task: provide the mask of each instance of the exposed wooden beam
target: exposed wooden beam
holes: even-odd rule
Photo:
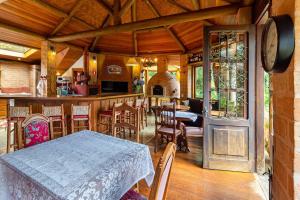
[[[113,15],[113,10],[111,8],[105,1],[101,0],[97,0],[98,4],[102,7],[111,15]]]
[[[16,27],[2,23],[0,21],[0,29],[4,29],[15,32],[21,34],[26,35],[27,38],[28,36],[28,39],[32,38],[30,39],[41,40],[39,41],[45,40],[45,37],[36,33],[29,31]]]
[[[252,5],[255,1],[256,0],[222,0],[227,2],[230,3],[238,4],[238,3],[243,5],[244,6],[248,6]]]
[[[69,23],[69,22],[75,14],[86,0],[78,0],[75,5],[72,9],[68,16],[61,21],[57,27],[52,31],[51,35],[54,35],[59,31],[68,23]]]
[[[200,4],[199,0],[192,0],[193,5],[196,10],[199,10],[200,8]]]
[[[62,11],[61,10],[54,7],[40,0],[26,0],[26,2],[33,4],[41,8],[46,9],[50,12],[58,16],[63,18],[67,18],[68,16],[68,14]],[[82,24],[91,29],[95,29],[96,27],[93,26],[78,18],[74,16],[73,19],[74,20],[77,22]]]
[[[121,18],[127,11],[130,7],[129,5],[133,5],[132,3],[136,1],[134,0],[128,0],[121,9],[120,13],[119,14]],[[105,19],[100,27],[100,29],[104,28],[108,26],[110,21],[113,17],[111,15],[107,15]],[[95,48],[100,38],[100,36],[97,36],[93,41],[91,47],[90,46],[90,51],[94,51]],[[131,2],[129,4],[129,1],[133,1]]]
[[[134,1],[131,8],[131,16],[132,22],[136,22],[137,18],[137,12],[136,5],[136,1]],[[138,46],[137,35],[136,31],[133,31],[133,39],[134,53],[136,57],[138,54]]]
[[[126,2],[121,9],[119,13],[121,17],[122,16],[129,10],[129,8],[137,1],[135,0],[127,0]]]
[[[118,25],[121,24],[121,18],[120,14],[121,6],[121,0],[114,0],[113,13],[113,23],[114,25]]]
[[[171,28],[165,27],[165,28],[167,31],[175,41],[183,52],[187,51],[186,50],[185,46],[184,45],[180,40],[178,36],[176,34]],[[154,6],[150,0],[145,0],[145,1],[150,9],[151,9],[155,16],[159,18],[160,17],[161,17],[160,13],[158,11]]]
[[[0,30],[3,29],[5,29],[16,33],[23,34],[26,38],[31,39],[29,38],[34,39],[40,41],[47,40],[47,38],[42,35],[29,31],[16,27],[2,23],[0,21]],[[61,45],[65,45],[70,47],[74,49],[82,50],[82,47],[77,46],[63,42],[64,43],[60,43]],[[20,44],[14,43],[18,45],[22,45],[24,44]],[[30,47],[33,48],[37,48],[37,47]],[[6,42],[5,40],[4,42]]]
[[[109,23],[111,16],[109,15],[107,15],[103,22],[101,26],[101,28],[104,28],[108,26],[109,24]],[[94,51],[95,47],[98,42],[100,38],[100,36],[97,36],[93,41],[93,42],[90,48],[90,51]]]
[[[169,3],[175,6],[185,12],[192,12],[193,10],[181,4],[174,0],[168,0]],[[216,25],[208,20],[203,20],[203,23],[208,26],[214,25]],[[201,5],[199,4],[198,4],[199,6]],[[198,10],[200,9],[195,9]]]
[[[49,40],[57,42],[64,42],[73,40],[93,37],[110,34],[121,32],[129,32],[141,29],[152,28],[160,26],[166,26],[174,24],[202,20],[219,17],[226,15],[231,15],[237,13],[240,7],[239,5],[233,5],[229,5],[209,8],[202,9],[202,10],[186,13],[174,14],[176,15],[163,16],[159,18],[150,19],[129,23],[112,26],[107,27],[100,30],[86,31],[65,35],[50,37]]]

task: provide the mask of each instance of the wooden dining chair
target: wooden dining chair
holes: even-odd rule
[[[67,130],[65,117],[64,112],[64,107],[62,103],[61,106],[46,106],[42,105],[42,114],[51,119],[53,123],[53,133],[55,137],[60,136],[64,136],[67,134]]]
[[[19,146],[19,142],[21,142],[24,140],[18,141],[18,134],[19,130],[18,122],[20,122],[24,121],[26,117],[32,113],[32,107],[30,106],[26,107],[10,106],[12,107],[8,107],[8,111],[7,128],[7,153],[9,153],[12,146],[14,149],[14,150]],[[11,145],[11,133],[13,133],[14,142]],[[12,131],[11,128],[13,124],[14,129]]]
[[[168,143],[166,149],[160,159],[157,165],[154,179],[153,183],[151,187],[150,194],[148,200],[165,200],[167,197],[167,191],[168,187],[172,168],[175,157],[176,151],[176,144],[172,143]],[[119,200],[143,200],[147,199],[140,194],[138,193],[134,190],[130,190]]]
[[[113,136],[121,135],[121,134],[125,135],[125,130],[129,130],[129,131],[133,130],[136,135],[136,142],[139,142],[140,132],[140,127],[139,129],[140,123],[139,110],[129,105],[125,102],[120,106],[116,107],[113,107],[113,113],[112,124]],[[130,116],[130,120],[128,120],[128,116]]]
[[[51,120],[47,117],[41,114],[32,114],[28,116],[27,116],[24,121],[18,121],[18,126],[21,128],[18,128],[18,140],[19,144],[18,145],[20,149],[24,147],[22,146],[28,147],[41,143],[48,141],[54,138],[53,133],[53,125]],[[22,138],[25,138],[24,143],[23,145]]]
[[[72,103],[71,108],[71,129],[72,133],[74,133],[76,129],[78,131],[81,130],[91,130],[91,105],[73,105]]]
[[[174,142],[176,145],[176,140],[177,136],[181,134],[181,132],[180,125],[178,128],[177,123],[175,116],[176,110],[176,104],[174,103],[173,102],[171,106],[167,105],[159,106],[159,107],[155,109],[155,152],[157,152],[157,151],[159,136],[162,144],[164,139],[165,139],[167,143],[170,142]]]

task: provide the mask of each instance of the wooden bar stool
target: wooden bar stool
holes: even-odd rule
[[[71,130],[73,134],[75,131],[75,129],[79,131],[80,130],[87,130],[85,129],[91,130],[91,105],[73,105],[72,103],[71,108]],[[76,121],[77,123],[77,124],[75,123]]]
[[[143,112],[144,114],[144,110],[142,106],[143,106],[144,99],[136,99],[134,105],[135,108],[138,109],[138,110],[140,113],[139,117],[141,118],[139,120],[141,124],[140,125],[140,129],[143,129],[144,128],[143,124],[144,116]]]
[[[100,111],[98,115],[98,119],[99,119],[98,123],[98,127],[100,126],[104,126],[104,129],[102,130],[101,131],[99,127],[98,130],[99,131],[103,133],[110,134],[112,134],[112,122],[113,110],[106,110],[104,111]],[[115,103],[114,102],[113,107],[118,107],[122,105],[122,103]]]
[[[143,118],[142,125],[144,128],[144,122],[146,127],[148,126],[148,116],[149,104],[148,100],[149,101],[147,97],[145,97],[142,105],[143,113]]]
[[[53,131],[54,137],[59,136],[65,136],[67,133],[66,120],[65,122],[64,107],[62,103],[61,106],[42,106],[42,111],[43,115],[51,119],[53,123]]]
[[[18,130],[18,123],[24,121],[26,117],[32,113],[32,106],[26,107],[18,107],[14,106],[12,107],[8,107],[8,111],[7,130],[7,153],[9,153],[12,146],[13,147],[15,151],[16,146],[18,150],[19,145],[17,145],[21,143],[24,141],[18,141],[18,138],[17,133],[21,130]],[[11,143],[11,132],[13,132],[14,141],[12,145]],[[11,125],[13,124],[14,129],[12,131],[11,129]]]
[[[139,142],[140,138],[139,139],[140,135],[139,129],[140,123],[139,118],[140,120],[139,113],[138,109],[128,105],[127,103],[123,103],[121,106],[113,108],[113,113],[112,124],[113,136],[117,137],[117,134],[125,133],[125,129],[133,130],[136,135],[136,142]],[[131,116],[132,121],[128,121],[128,118],[126,118],[128,115]],[[124,115],[126,116],[121,116]]]

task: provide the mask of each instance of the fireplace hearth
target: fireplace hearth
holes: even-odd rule
[[[164,95],[164,91],[163,87],[159,85],[155,85],[152,90],[152,94],[154,95],[163,96]]]

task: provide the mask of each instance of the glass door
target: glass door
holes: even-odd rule
[[[204,168],[239,171],[254,171],[254,102],[255,98],[254,89],[255,84],[254,79],[254,28],[251,26],[225,26],[221,27],[209,27],[205,29],[204,68]]]

